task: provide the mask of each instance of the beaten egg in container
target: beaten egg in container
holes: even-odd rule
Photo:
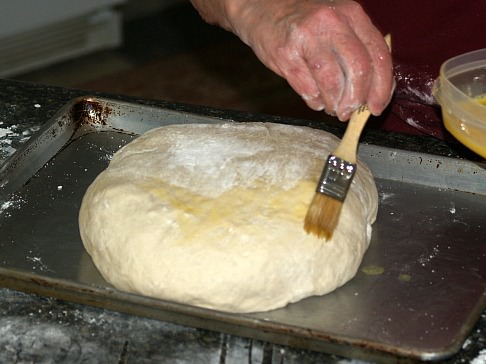
[[[451,58],[441,66],[440,75],[434,87],[434,95],[441,106],[444,124],[448,131],[463,144],[473,151],[486,158],[486,49],[482,49]]]

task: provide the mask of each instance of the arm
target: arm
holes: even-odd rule
[[[359,4],[351,0],[192,0],[193,4],[207,22],[216,24],[238,35],[242,41],[249,45],[263,64],[288,81],[292,88],[304,99],[308,106],[315,110],[325,110],[329,113],[335,114],[342,120],[347,120],[352,112],[362,104],[367,103],[372,113],[376,115],[381,113],[388,103],[393,89],[393,78],[391,57],[381,34],[374,26]]]

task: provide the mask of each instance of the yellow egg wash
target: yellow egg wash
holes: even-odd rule
[[[300,181],[292,189],[288,190],[277,188],[268,188],[268,192],[262,197],[261,191],[257,192],[259,186],[266,185],[263,181],[256,182],[254,188],[245,188],[239,187],[226,191],[218,199],[191,192],[187,189],[167,184],[159,180],[151,180],[141,184],[142,189],[147,190],[159,200],[161,204],[169,206],[185,213],[185,218],[179,220],[181,233],[186,236],[198,233],[198,225],[209,222],[209,226],[225,226],[229,229],[233,226],[250,226],[262,216],[268,216],[290,224],[296,223],[301,225],[307,211],[308,205],[315,191],[315,182],[309,181]],[[242,216],[250,216],[250,219],[242,220]],[[245,210],[250,214],[240,213]]]
[[[459,118],[447,110],[443,106],[442,111],[444,124],[448,131],[463,144],[486,159],[486,130],[480,128],[470,123],[465,123]],[[475,98],[474,100],[485,106],[486,106],[486,93]],[[486,114],[486,107],[485,111]]]

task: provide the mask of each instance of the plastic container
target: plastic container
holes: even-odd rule
[[[444,125],[450,133],[462,143],[486,159],[486,49],[481,49],[451,58],[442,64],[439,77],[435,84],[433,92],[436,99],[441,106]]]

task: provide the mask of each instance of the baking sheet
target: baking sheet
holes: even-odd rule
[[[83,98],[72,101],[56,114],[23,149],[19,151],[0,168],[0,285],[13,288],[193,326],[271,341],[277,343],[371,360],[396,362],[401,359],[440,360],[458,351],[473,325],[486,306],[486,251],[485,247],[486,173],[484,166],[468,162],[367,145],[360,146],[360,155],[368,164],[376,177],[380,199],[379,215],[374,227],[371,245],[355,279],[327,296],[309,298],[281,309],[263,313],[235,315],[158,300],[118,291],[104,281],[85,252],[79,237],[77,218],[81,200],[85,190],[98,173],[105,168],[114,152],[139,134],[154,127],[174,123],[205,123],[222,121],[208,117],[96,98]]]

